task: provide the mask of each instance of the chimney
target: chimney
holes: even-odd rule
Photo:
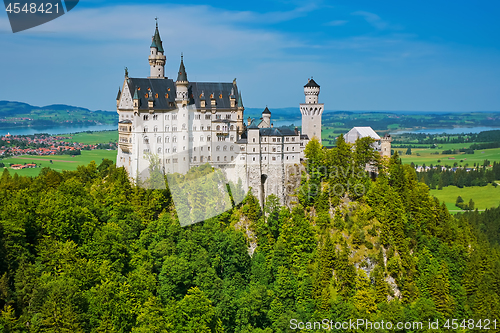
[[[298,127],[295,127],[295,135],[299,135]]]
[[[247,120],[248,125],[249,127],[251,123],[251,119],[249,116]]]
[[[273,123],[271,123],[271,128],[273,128]]]

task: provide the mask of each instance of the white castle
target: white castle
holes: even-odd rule
[[[242,97],[235,80],[229,83],[189,82],[182,56],[176,81],[164,76],[166,60],[157,24],[149,53],[150,74],[149,78],[130,78],[126,69],[123,85],[117,95],[117,111],[119,115],[119,145],[116,166],[125,168],[132,179],[147,177],[150,157],[154,155],[165,174],[178,173],[185,174],[194,166],[199,166],[207,163],[222,170],[227,178],[236,184],[240,179],[245,190],[250,188],[262,203],[269,194],[275,194],[283,204],[287,204],[300,180],[300,162],[304,155],[304,149],[309,139],[315,137],[321,142],[321,121],[324,105],[318,103],[320,87],[312,78],[304,87],[305,103],[300,104],[302,119],[302,132],[288,127],[272,127],[271,114],[267,106],[259,120],[249,118],[245,124]]]

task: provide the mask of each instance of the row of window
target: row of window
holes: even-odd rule
[[[179,115],[175,114],[171,115],[172,116],[171,118],[169,114],[166,115],[165,116],[165,120],[170,120],[170,118],[173,120],[177,120]],[[201,115],[199,114],[195,114],[194,117],[189,116],[189,119],[201,120]],[[147,114],[143,115],[143,121],[147,121],[150,119],[149,114]],[[207,120],[211,120],[211,116],[210,114],[206,114],[204,119]],[[230,120],[231,118],[231,114],[226,114],[224,119]],[[158,120],[158,115],[154,114],[151,118],[153,120]],[[215,119],[220,120],[222,119],[222,115],[218,114],[215,117]]]
[[[149,138],[147,137],[146,136],[143,140],[144,144],[149,144]],[[164,141],[166,142],[164,143],[170,143],[170,137],[168,136],[166,136]],[[199,137],[201,143],[205,141],[205,137],[203,135]],[[162,137],[158,136],[157,139],[157,143],[162,143]],[[177,137],[175,136],[172,137],[172,142],[175,143],[177,142]],[[207,136],[206,139],[207,143],[211,141],[211,136]],[[194,137],[189,137],[189,141],[191,142],[194,142]],[[183,140],[185,140],[187,136],[183,136]]]

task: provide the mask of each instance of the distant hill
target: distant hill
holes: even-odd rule
[[[84,108],[61,104],[57,104],[40,107],[31,105],[26,103],[11,101],[0,101],[0,127],[13,127],[36,126],[67,125],[86,125],[109,124],[114,124],[118,121],[118,116],[115,112],[103,111],[94,111]]]

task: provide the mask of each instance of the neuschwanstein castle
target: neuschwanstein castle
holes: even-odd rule
[[[117,97],[117,111],[119,115],[119,142],[117,165],[126,169],[131,178],[147,178],[151,155],[157,160],[164,173],[185,173],[192,167],[207,163],[222,170],[227,178],[235,183],[241,180],[245,189],[251,187],[254,194],[262,201],[270,194],[276,194],[282,203],[286,203],[300,181],[300,161],[304,156],[304,149],[309,140],[315,136],[321,143],[321,121],[324,105],[318,102],[320,86],[311,78],[304,87],[305,103],[299,105],[302,116],[302,131],[285,127],[274,127],[271,118],[271,113],[267,107],[262,113],[262,118],[244,120],[244,108],[241,94],[236,81],[224,83],[198,82],[189,81],[182,55],[176,81],[165,76],[166,59],[157,24],[149,52],[150,77],[146,78],[130,78],[126,69],[125,79]]]

